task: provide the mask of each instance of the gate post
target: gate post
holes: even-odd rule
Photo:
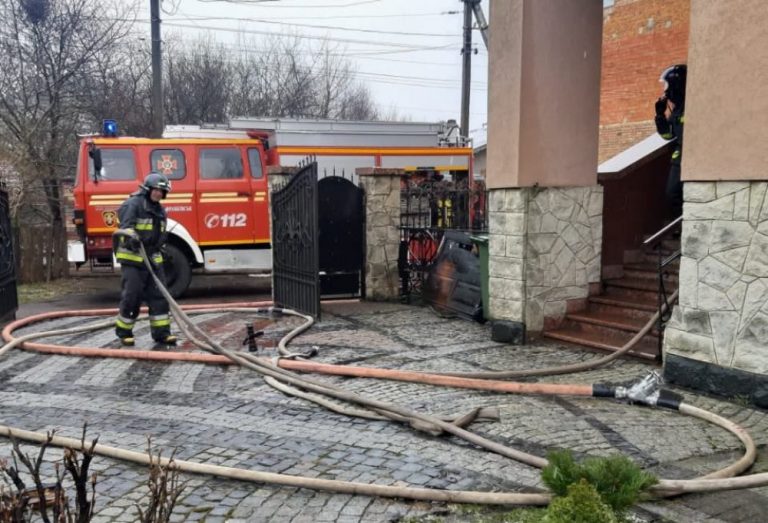
[[[268,166],[267,170],[267,174],[269,201],[269,204],[270,238],[271,243],[274,236],[273,228],[272,199],[272,194],[277,190],[285,186],[290,180],[292,176],[298,172],[299,168],[294,166],[286,166],[279,165],[275,166]],[[274,250],[274,245],[271,246]]]
[[[400,201],[401,177],[406,173],[401,169],[375,168],[359,168],[355,170],[365,193],[366,238],[365,243],[365,299],[377,301],[392,301],[398,299],[399,287],[398,256],[400,237]]]

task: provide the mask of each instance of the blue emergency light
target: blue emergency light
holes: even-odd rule
[[[117,137],[118,133],[118,126],[116,120],[110,119],[104,119],[102,126],[102,135],[106,137]]]

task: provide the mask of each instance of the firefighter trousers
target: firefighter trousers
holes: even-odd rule
[[[170,327],[169,305],[158,289],[150,273],[146,268],[128,265],[122,265],[122,283],[121,298],[118,317],[116,321],[116,333],[119,338],[133,337],[133,327],[138,316],[142,300],[146,302],[149,308],[150,326],[152,338],[156,341],[162,341],[171,334]],[[155,270],[160,281],[165,282],[164,271],[161,267]]]

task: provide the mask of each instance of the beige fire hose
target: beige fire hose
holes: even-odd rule
[[[374,400],[369,400],[347,392],[339,394],[340,389],[298,377],[274,365],[265,362],[248,354],[233,353],[220,347],[195,325],[178,306],[157,280],[160,290],[164,291],[175,315],[183,320],[179,325],[191,339],[195,340],[205,349],[223,354],[240,364],[275,379],[321,394],[327,394],[342,400],[366,406],[389,417],[399,417],[399,422],[405,419],[421,424],[426,427],[438,428],[462,437],[468,436],[471,441],[493,451],[514,459],[540,467],[546,464],[546,460],[502,446],[459,428],[452,424],[436,418],[415,413]],[[204,472],[200,467],[210,467],[210,471],[228,477],[235,477],[245,480],[251,474],[265,474],[276,479],[275,483],[296,486],[293,481],[305,479],[310,481],[299,486],[372,495],[404,497],[416,499],[486,503],[519,504],[513,499],[519,499],[521,504],[545,504],[550,497],[543,494],[503,494],[505,501],[488,501],[489,497],[493,498],[498,493],[480,493],[476,492],[460,493],[462,499],[453,498],[457,491],[447,491],[445,496],[422,498],[420,491],[426,491],[431,494],[437,492],[431,489],[410,489],[414,495],[388,494],[378,489],[389,488],[402,491],[402,488],[389,487],[289,476],[232,469],[239,471],[233,476],[228,472],[218,470],[228,468],[177,461],[179,470],[190,472]],[[721,478],[739,473],[749,467],[754,460],[755,451],[754,444],[748,434],[738,425],[715,414],[681,403],[678,410],[682,412],[716,424],[735,434],[745,446],[746,451],[740,460],[727,467],[696,480],[661,480],[654,490],[657,494],[664,495],[676,493],[726,489],[762,485],[768,483],[768,474],[759,474],[725,480],[704,479],[708,478]],[[11,430],[16,437],[33,441],[42,441],[46,436],[39,433],[31,433],[2,426],[0,433],[8,434]],[[291,339],[311,326],[311,318],[304,324],[294,329],[282,339],[279,345],[283,350]],[[12,340],[13,346],[27,340],[49,333],[36,333]],[[66,446],[80,448],[80,442],[69,438]],[[148,463],[148,456],[134,452],[139,458],[138,463]],[[479,496],[470,501],[465,495],[475,494]],[[302,316],[295,312],[279,309],[284,313]],[[0,350],[0,356],[12,347],[7,346]],[[62,333],[73,331],[64,329],[50,332]],[[278,477],[285,477],[289,483],[283,483]],[[313,482],[331,482],[324,486]],[[368,487],[377,487],[368,491],[359,490]],[[268,481],[261,475],[261,479],[254,481]],[[192,331],[203,340],[197,340]],[[89,327],[92,329],[104,322]],[[87,330],[84,326],[77,331]],[[529,496],[541,496],[536,499]],[[348,489],[339,490],[335,487]],[[501,496],[494,499],[502,500]],[[203,305],[198,310],[204,310]],[[337,484],[348,485],[343,487]],[[520,498],[513,496],[526,496]]]

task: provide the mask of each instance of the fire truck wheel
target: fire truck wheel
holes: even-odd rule
[[[165,249],[165,260],[164,265],[167,287],[171,295],[175,298],[180,297],[188,289],[191,279],[192,273],[189,261],[183,251],[174,245],[168,244]]]

